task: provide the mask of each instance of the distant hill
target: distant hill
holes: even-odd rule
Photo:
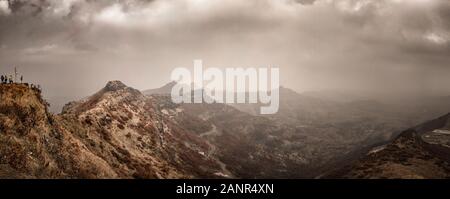
[[[174,86],[178,83],[175,82],[171,82],[159,88],[153,89],[149,89],[141,92],[145,95],[162,94],[170,94],[173,87]]]

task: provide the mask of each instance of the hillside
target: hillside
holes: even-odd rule
[[[1,85],[0,90],[1,97],[0,108],[0,177],[5,178],[181,178],[214,177],[213,173],[220,169],[216,163],[201,155],[201,152],[207,150],[207,145],[194,135],[187,134],[183,130],[164,121],[154,109],[152,104],[138,91],[128,87],[119,82],[109,82],[106,87],[94,95],[79,102],[73,102],[67,105],[62,115],[53,115],[49,113],[45,102],[41,97],[39,91],[20,84]],[[197,168],[198,164],[205,165]]]
[[[156,99],[155,104],[160,104],[160,108],[164,115],[182,127],[200,135],[207,141],[221,149],[217,153],[218,159],[237,175],[252,178],[278,177],[283,178],[310,178],[319,176],[334,168],[339,167],[364,155],[372,146],[388,142],[406,128],[418,123],[422,120],[412,116],[417,115],[414,110],[406,109],[412,113],[401,110],[394,109],[393,106],[367,100],[347,102],[336,102],[303,95],[285,87],[280,88],[280,111],[273,115],[261,115],[257,114],[260,104],[171,104],[168,89],[174,84],[170,83],[159,89],[152,90],[165,91],[154,95],[147,95]],[[261,163],[271,166],[261,167]]]
[[[0,161],[0,177],[5,178],[66,178],[70,177],[91,178],[113,178],[118,176],[106,162],[89,151],[86,146],[65,129],[60,123],[60,119],[48,113],[47,107],[38,90],[29,88],[25,85],[11,84],[6,85],[2,84],[0,87],[0,95],[2,100],[0,102]]]
[[[430,121],[411,129],[405,131],[401,134],[391,143],[374,149],[366,156],[352,165],[336,172],[328,177],[351,178],[365,178],[414,179],[435,179],[450,178],[450,113],[437,119]]]
[[[118,81],[111,81],[102,89],[87,98],[66,104],[59,116],[49,113],[47,103],[42,98],[39,90],[30,88],[24,84],[0,84],[0,123],[0,178],[314,178],[357,159],[366,153],[373,145],[386,142],[398,130],[406,127],[414,121],[403,117],[382,104],[370,101],[337,103],[303,96],[288,89],[282,88],[280,113],[269,116],[256,115],[246,111],[254,107],[238,107],[225,104],[173,104],[167,92],[170,84],[147,95]],[[399,146],[390,146],[368,157],[375,163],[360,162],[362,166],[340,171],[340,176],[370,178],[378,174],[381,169],[363,170],[380,163],[376,154],[381,154],[382,159],[390,156],[400,164],[408,164],[409,158],[426,151],[413,160],[422,159],[426,164],[439,165],[432,170],[440,172],[440,177],[448,171],[443,161],[448,155],[444,149],[448,127],[438,122],[432,128],[425,125],[413,131],[419,132],[399,141]],[[404,147],[409,155],[398,155],[398,147]],[[438,147],[429,143],[440,143]]]

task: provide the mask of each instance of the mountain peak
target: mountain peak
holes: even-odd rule
[[[114,81],[110,81],[106,84],[105,89],[107,91],[114,91],[121,90],[127,88],[127,86],[123,83],[120,81],[116,80]]]
[[[159,88],[146,90],[142,92],[146,95],[161,94],[170,94],[172,89],[177,83],[178,82],[172,81]]]

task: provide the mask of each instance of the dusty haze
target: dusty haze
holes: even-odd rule
[[[46,98],[58,107],[64,102],[89,95],[101,88],[109,80],[120,80],[137,89],[147,89],[161,86],[169,81],[171,70],[176,67],[192,67],[193,59],[203,59],[205,67],[249,67],[274,66],[281,68],[281,84],[300,92],[314,90],[342,90],[369,93],[383,96],[418,95],[450,95],[450,1],[446,0],[234,0],[225,1],[213,0],[97,0],[0,0],[0,74],[10,74],[16,65],[27,82],[35,82],[43,87]]]

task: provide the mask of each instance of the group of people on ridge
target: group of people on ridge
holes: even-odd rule
[[[9,84],[15,83],[14,82],[12,75],[9,76],[9,77],[6,75],[1,75],[0,80],[1,78],[1,83],[6,84],[10,83]],[[22,83],[23,80],[23,76],[22,75],[20,79]]]
[[[3,84],[11,84],[18,83],[14,81],[17,78],[13,78],[13,75],[9,75],[9,78],[8,75],[1,75],[0,78],[1,82],[0,83]],[[22,84],[22,83],[26,86],[32,89],[38,90],[40,92],[41,90],[40,85],[29,84],[27,83],[23,83],[23,75],[21,75],[19,79],[20,80],[20,84]],[[16,73],[17,75],[17,72]]]

